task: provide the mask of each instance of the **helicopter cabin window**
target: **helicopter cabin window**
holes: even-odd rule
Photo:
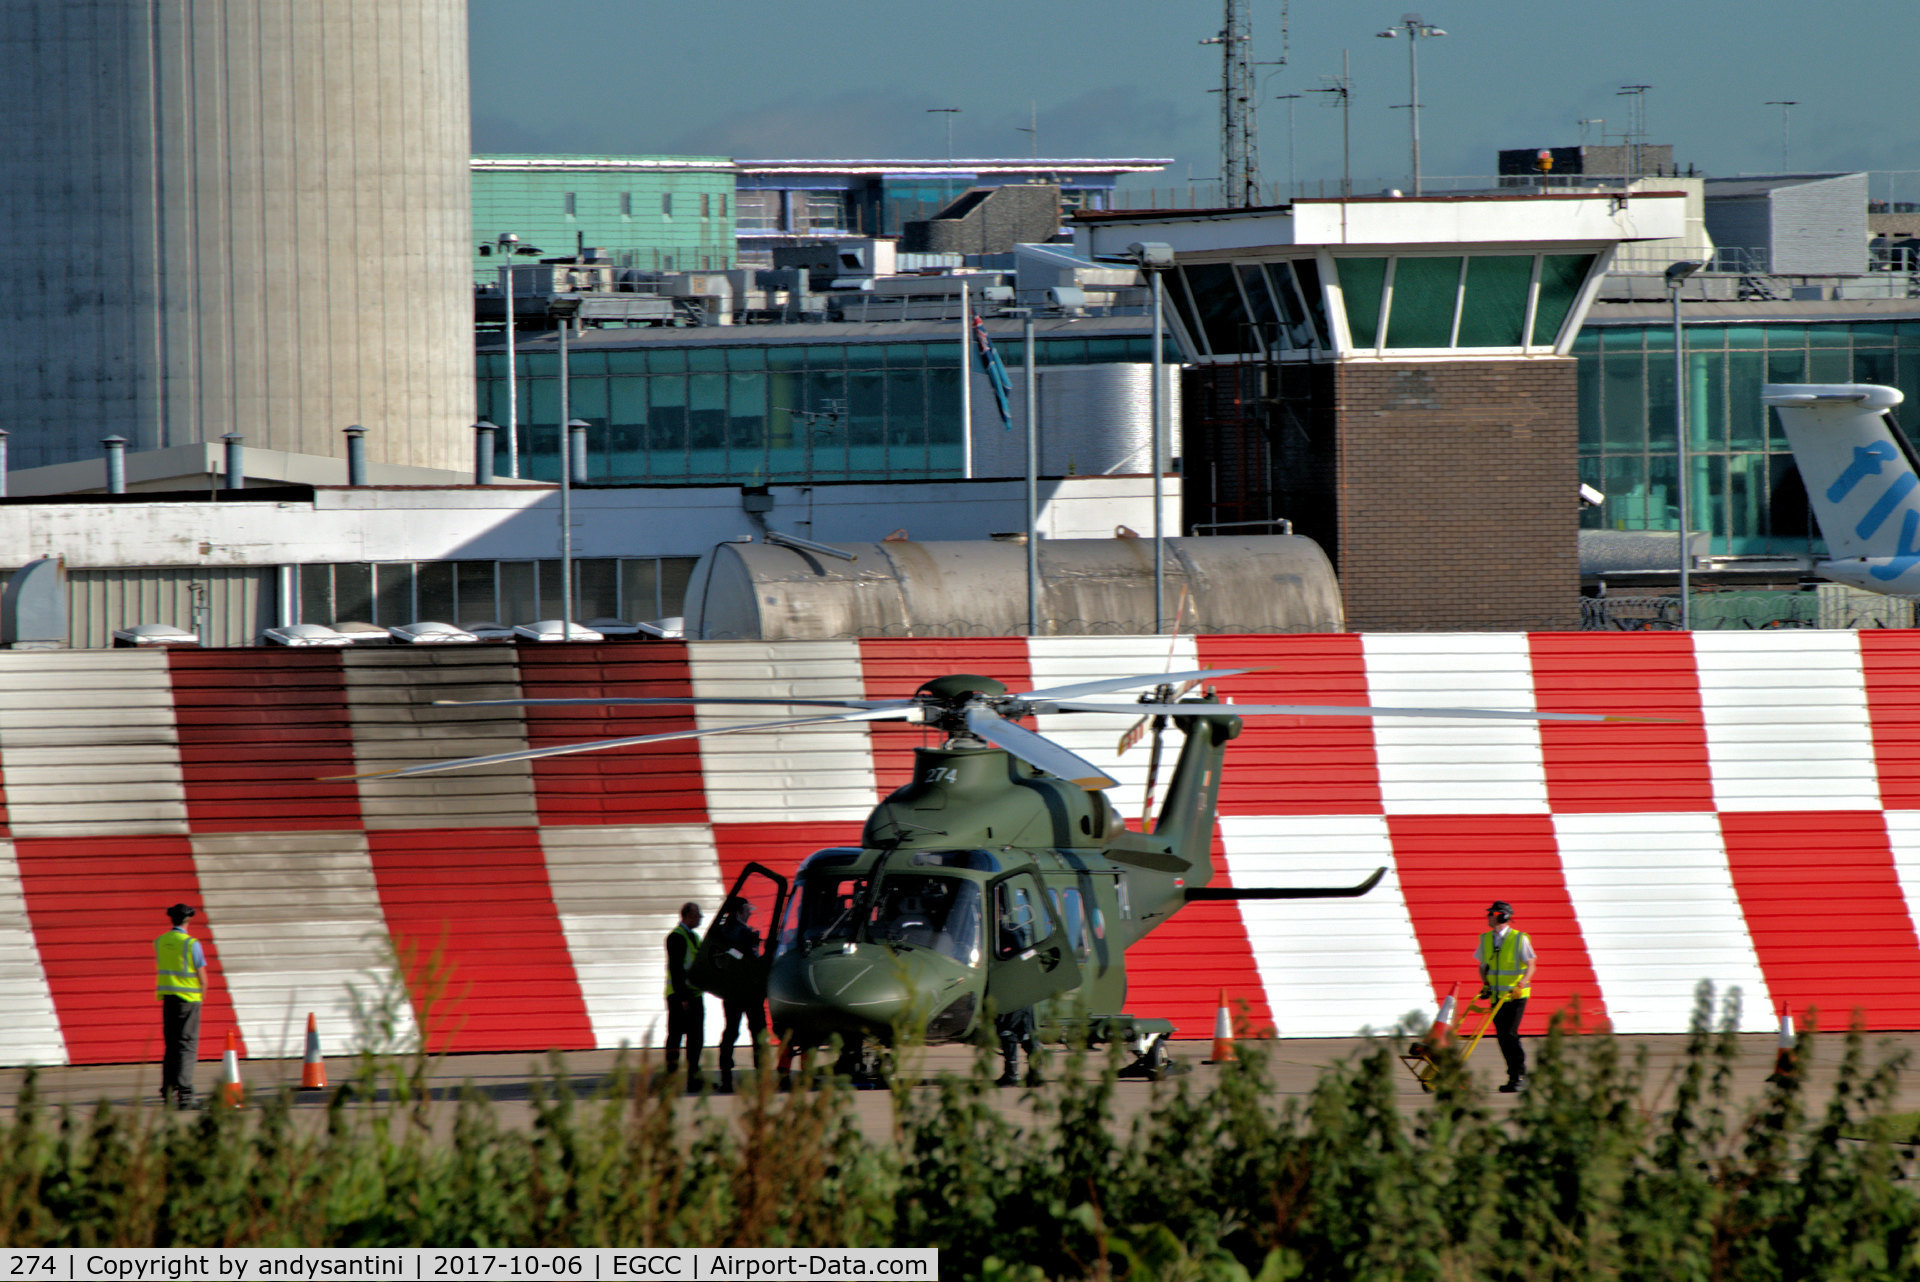
[[[1116,880],[1117,904],[1120,920],[1131,920],[1131,914],[1128,881],[1123,874]]]
[[[1056,914],[1065,928],[1070,946],[1077,955],[1084,957],[1089,955],[1090,949],[1084,914],[1083,901],[1079,889],[1071,887],[1050,892]]]
[[[978,964],[980,953],[980,890],[976,883],[959,878],[908,873],[888,875],[880,884],[866,938],[879,943],[930,949],[967,965]]]
[[[1031,949],[1052,933],[1043,898],[1036,885],[1025,877],[1003,881],[995,888],[996,956],[1002,960],[1013,958]]]

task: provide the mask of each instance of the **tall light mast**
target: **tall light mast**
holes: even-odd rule
[[[1222,45],[1223,62],[1221,127],[1222,199],[1226,207],[1246,207],[1259,204],[1256,91],[1250,29],[1249,0],[1224,0],[1224,25],[1219,34],[1200,43]]]

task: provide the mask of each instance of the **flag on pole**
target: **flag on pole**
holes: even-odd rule
[[[991,385],[1003,424],[1009,430],[1012,426],[1009,398],[1011,393],[1010,379],[1004,366],[992,345],[981,317],[976,314],[973,318],[973,334],[980,364]]]

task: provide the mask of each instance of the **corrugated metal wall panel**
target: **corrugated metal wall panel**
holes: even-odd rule
[[[529,747],[520,708],[436,708],[435,700],[521,699],[517,653],[507,647],[426,647],[344,651],[343,673],[353,727],[356,771],[371,772],[447,758],[521,751]],[[358,785],[362,818],[367,828],[436,828],[536,823],[531,769],[525,761],[423,777],[361,780]]]
[[[665,1038],[665,939],[677,923],[682,903],[699,902],[710,919],[724,892],[713,831],[704,824],[661,824],[610,828],[548,827],[539,832],[554,899],[597,1046],[663,1047]],[[710,1020],[722,1018],[718,999],[708,999]]]
[[[1890,810],[1920,808],[1920,631],[1877,630],[1858,634],[1866,688],[1881,801]]]
[[[1844,1027],[1858,1011],[1870,1028],[1920,1028],[1920,946],[1896,870],[1885,816],[1880,811],[1823,811],[1720,814],[1732,877],[1771,994],[1798,1013],[1818,1007],[1828,1028]]]
[[[1381,815],[1228,816],[1220,820],[1227,862],[1240,886],[1331,886],[1356,884],[1384,865],[1390,872],[1367,896],[1349,899],[1244,902],[1239,905],[1279,1031],[1288,1036],[1348,1036],[1363,1026],[1386,1029],[1412,1010],[1431,1016],[1435,996],[1397,873],[1386,819]]]
[[[1858,633],[1839,631],[1797,631],[1783,641],[1739,631],[1694,633],[1702,708],[1717,807],[1723,811],[1878,810],[1881,806]]]
[[[1712,808],[1712,785],[1691,636],[1684,634],[1649,634],[1642,644],[1626,650],[1597,633],[1558,633],[1532,635],[1530,645],[1537,705],[1542,711],[1610,714],[1665,718],[1668,722],[1622,723],[1541,722],[1540,730],[1550,801],[1556,813],[1604,812],[1701,811]]]
[[[1774,1007],[1733,883],[1720,828],[1711,813],[1663,814],[1604,813],[1556,815],[1555,833],[1568,891],[1615,1028],[1630,1033],[1670,1031],[1687,1026],[1698,982],[1708,979],[1723,996],[1736,986],[1742,993],[1742,1028],[1762,1033],[1776,1028]],[[1559,960],[1542,954],[1543,974]]]
[[[1545,766],[1537,723],[1513,721],[1462,721],[1383,717],[1372,722],[1384,805],[1388,814],[1505,813],[1547,813]],[[1507,634],[1367,634],[1363,638],[1371,705],[1385,707],[1467,707],[1524,711],[1536,706],[1526,637]]]
[[[381,830],[367,834],[372,865],[387,926],[408,973],[417,1017],[433,1053],[587,1048],[595,1045],[592,1026],[562,928],[537,832],[532,827]]]
[[[238,1022],[254,1055],[294,1058],[303,1054],[307,1014],[315,1014],[324,1054],[342,1055],[389,1041],[410,1046],[418,1034],[395,967],[365,834],[350,832],[253,833],[245,835],[197,835],[191,843],[209,920],[218,921],[224,974]],[[385,1018],[394,1021],[391,1031],[380,1027]]]
[[[359,795],[354,783],[321,781],[355,772],[354,739],[340,654],[333,650],[258,651],[243,668],[226,652],[182,649],[168,652],[186,807],[190,826],[195,833],[303,829],[351,829],[359,826]]]
[[[234,1012],[257,1050],[279,1051],[311,1005],[330,1054],[351,1042],[349,983],[369,989],[388,964],[384,932],[428,953],[443,944],[462,992],[437,1010],[437,1047],[534,1050],[656,1037],[662,939],[682,898],[708,909],[749,859],[789,873],[813,849],[855,841],[878,787],[903,779],[917,727],[759,735],[712,756],[688,746],[577,770],[516,769],[395,785],[316,785],[311,776],[564,739],[588,716],[433,708],[434,698],[665,690],[896,695],[946,671],[983,671],[1015,688],[1167,667],[1165,640],[1048,638],[1038,642],[747,643],[346,652],[0,653],[0,774],[15,831],[20,893],[43,977],[37,999],[30,956],[15,957],[16,1019],[0,1022],[0,1062],[138,1060],[158,1053],[150,949],[167,903],[205,899],[202,937],[224,949],[203,1049],[213,1057]],[[1181,914],[1130,957],[1131,1010],[1171,1016],[1185,1035],[1206,1037],[1220,986],[1292,1035],[1330,1035],[1390,1023],[1457,980],[1473,985],[1472,947],[1488,899],[1510,898],[1542,948],[1542,982],[1528,1020],[1536,1028],[1574,992],[1634,1032],[1682,1028],[1699,977],[1746,990],[1748,1027],[1770,1027],[1775,999],[1839,1022],[1858,1004],[1873,1027],[1920,1027],[1920,796],[1920,633],[1733,635],[1203,638],[1173,664],[1260,667],[1220,684],[1236,700],[1521,704],[1679,716],[1681,725],[1522,726],[1506,740],[1436,723],[1375,726],[1342,718],[1252,727],[1228,752],[1221,883],[1352,882],[1386,861],[1390,879],[1364,900],[1205,906]],[[1108,763],[1123,721],[1083,732],[1090,755]],[[747,815],[747,822],[608,823],[655,815]]]
[[[10,830],[18,837],[58,837],[71,834],[185,833],[186,807],[167,656],[153,651],[11,652],[0,670],[0,779],[5,779]]]
[[[1,1042],[8,1064],[61,1064],[67,1062],[67,1050],[39,946],[29,914],[13,841],[0,839],[0,1029],[5,1031]]]
[[[176,902],[203,903],[188,840],[177,836],[94,836],[16,841],[15,850],[27,910],[72,1064],[157,1061],[162,1042],[152,940],[169,928],[162,909]],[[209,966],[200,1033],[199,1059],[218,1059],[228,1030],[238,1028],[218,954],[219,921],[209,911],[194,920],[194,934],[201,939]],[[8,1062],[18,1062],[8,1036]]]
[[[1515,924],[1532,937],[1539,957],[1539,975],[1522,1026],[1523,1033],[1544,1033],[1553,1013],[1578,1003],[1585,1023],[1596,1024],[1608,1015],[1557,851],[1551,818],[1545,815],[1472,815],[1389,816],[1389,827],[1402,886],[1425,961],[1439,991],[1457,980],[1468,993],[1479,988],[1474,952],[1488,903],[1501,898],[1516,906]]]
[[[198,634],[202,645],[219,647],[252,645],[264,630],[277,622],[278,574],[274,568],[216,568],[181,569],[138,567],[69,570],[69,645],[79,650],[111,647],[113,630],[148,623],[164,623]]]
[[[862,821],[879,799],[867,727],[852,723],[847,726],[721,735],[698,740],[710,816],[714,823]],[[812,642],[697,642],[688,644],[693,691],[704,697],[859,697],[864,687],[859,644],[853,641]],[[697,709],[697,724],[706,728],[788,719],[787,710],[706,705]],[[806,714],[807,709],[793,709],[792,719]]]
[[[1372,721],[1363,717],[1268,717],[1249,720],[1230,751],[1231,769],[1225,772],[1220,792],[1222,816],[1381,814],[1383,809]],[[1284,662],[1275,663],[1273,648],[1257,637],[1203,636],[1197,638],[1198,665],[1210,669],[1254,668],[1258,670],[1217,682],[1220,694],[1236,702],[1323,706],[1368,704],[1367,671],[1359,635],[1339,634],[1290,638]]]
[[[542,824],[636,824],[701,823],[707,818],[699,745],[691,740],[560,756],[531,763]],[[523,698],[668,698],[692,694],[692,680],[684,643],[525,647],[519,651]],[[527,747],[540,748],[600,739],[622,738],[696,728],[694,708],[689,706],[657,708],[525,708]]]

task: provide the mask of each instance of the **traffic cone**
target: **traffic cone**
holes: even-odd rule
[[[327,1088],[327,1078],[318,1035],[315,1015],[310,1011],[307,1028],[305,1053],[300,1086],[301,1090],[323,1090]]]
[[[1410,1052],[1416,1055],[1428,1056],[1451,1039],[1457,1008],[1456,1000],[1458,985],[1457,980],[1449,989],[1424,1039],[1414,1044]]]
[[[1211,1058],[1205,1062],[1213,1064],[1231,1062],[1234,1058],[1233,1037],[1230,1013],[1225,992],[1223,987],[1220,992],[1215,1024]]]
[[[222,1103],[229,1107],[238,1108],[242,1106],[244,1089],[239,1066],[237,1035],[231,1027],[227,1033],[222,1065],[222,1080],[219,1096]]]
[[[1780,1079],[1791,1075],[1796,1068],[1795,1037],[1792,1017],[1784,1000],[1780,1005],[1779,1024],[1774,1079]]]

